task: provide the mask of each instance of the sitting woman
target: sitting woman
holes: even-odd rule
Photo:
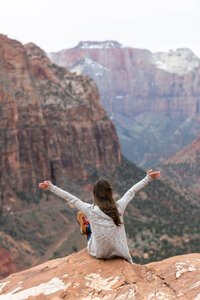
[[[144,187],[151,181],[159,177],[161,172],[149,170],[145,178],[133,186],[126,192],[122,198],[117,201],[113,200],[112,187],[109,181],[103,178],[101,178],[95,183],[93,191],[94,197],[94,204],[85,203],[76,197],[65,191],[55,186],[49,181],[45,181],[39,184],[40,188],[45,190],[49,190],[64,199],[74,204],[76,208],[81,211],[77,214],[77,219],[81,227],[80,229],[81,233],[86,235],[88,240],[87,250],[92,257],[108,259],[115,257],[121,257],[132,263],[132,258],[129,252],[123,221],[123,215],[128,204],[133,198],[136,192],[137,192]]]

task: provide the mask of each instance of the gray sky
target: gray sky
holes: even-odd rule
[[[96,40],[94,41],[116,40],[124,45],[139,48],[145,48],[154,52],[185,47],[190,48],[194,53],[200,57],[200,0],[0,0],[0,32],[23,43],[33,42],[47,52],[55,51],[76,46],[79,41]]]

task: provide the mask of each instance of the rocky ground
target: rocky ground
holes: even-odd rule
[[[128,299],[139,300],[169,300],[173,299],[186,300],[196,300],[200,299],[200,253],[172,257],[162,261],[148,264],[144,266],[136,264],[131,265],[130,263],[122,259],[117,258],[112,260],[96,259],[92,258],[85,248],[79,252],[63,258],[50,261],[48,261],[43,264],[22,272],[13,274],[6,278],[0,281],[0,299],[5,300],[42,299],[54,300],[65,299],[94,300],[107,299],[124,300]]]

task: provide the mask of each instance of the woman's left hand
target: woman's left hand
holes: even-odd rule
[[[152,169],[147,172],[147,173],[152,179],[156,179],[160,177],[160,171],[152,171]]]

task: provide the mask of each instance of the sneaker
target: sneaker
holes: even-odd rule
[[[80,227],[80,231],[81,235],[83,235],[87,234],[87,226],[89,223],[89,222],[86,218],[83,212],[79,211],[81,212],[78,212],[77,217],[77,222],[79,223]]]

